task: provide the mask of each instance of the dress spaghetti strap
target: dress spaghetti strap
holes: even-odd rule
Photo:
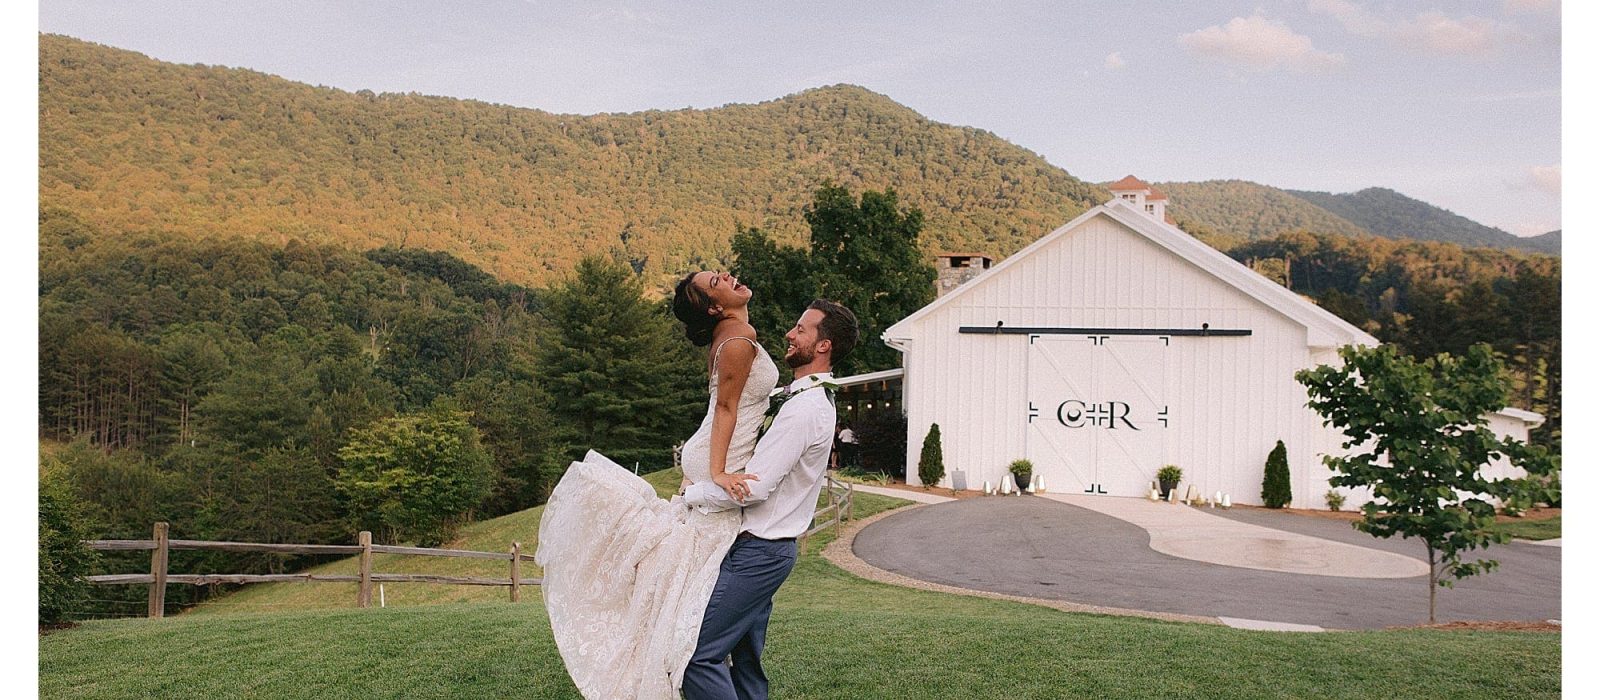
[[[758,355],[762,348],[755,340],[744,336],[733,336],[722,341],[715,349],[712,359],[711,372],[712,376],[715,376],[716,366],[717,361],[720,357],[720,351],[724,345],[733,340],[745,340],[751,343],[757,349]]]

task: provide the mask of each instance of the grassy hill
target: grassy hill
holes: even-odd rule
[[[766,658],[775,696],[794,698],[1173,697],[1318,698],[1419,697],[1485,698],[1561,696],[1560,634],[1410,630],[1289,634],[1132,618],[1067,613],[1018,603],[905,589],[863,580],[847,574],[815,553],[833,535],[826,531],[811,541],[775,601]],[[139,619],[92,622],[40,638],[39,691],[42,698],[387,697],[424,698],[489,697],[576,698],[551,639],[547,617],[536,595],[512,605],[493,593],[457,598],[462,605],[420,605],[397,585],[386,609],[350,609],[353,590],[337,591],[339,584],[273,584],[231,596],[189,614],[158,621]],[[469,528],[458,545],[494,550],[509,537],[531,538],[540,508]],[[905,501],[861,495],[858,514],[903,505]],[[662,472],[649,477],[658,490],[671,489],[676,475]],[[419,563],[388,558],[378,569]]]
[[[936,123],[881,95],[849,85],[821,88],[754,105],[582,116],[415,94],[377,94],[316,87],[249,70],[166,63],[131,52],[55,35],[41,35],[39,48],[40,204],[61,206],[108,233],[162,228],[185,235],[335,241],[362,249],[392,244],[448,251],[508,281],[535,285],[569,269],[583,253],[619,250],[640,269],[660,277],[724,256],[737,226],[763,226],[791,243],[803,236],[802,209],[819,183],[829,179],[852,188],[893,188],[927,215],[926,249],[975,249],[1006,256],[1109,196],[1106,192],[985,131]]]

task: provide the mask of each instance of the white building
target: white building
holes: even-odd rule
[[[1342,435],[1306,406],[1307,393],[1292,377],[1298,369],[1340,362],[1335,349],[1346,344],[1377,345],[1374,337],[1179,230],[1166,217],[1164,196],[1130,176],[1112,187],[1117,198],[1092,209],[887,329],[882,338],[904,354],[903,404],[907,415],[907,482],[917,484],[917,458],[931,424],[940,425],[947,473],[962,469],[969,488],[1000,481],[1012,459],[1029,458],[1051,491],[1143,497],[1163,464],[1183,469],[1182,493],[1192,483],[1204,494],[1226,491],[1236,503],[1259,504],[1266,457],[1280,438],[1285,443],[1292,476],[1293,507],[1324,508],[1330,473],[1320,456],[1341,451]],[[1541,416],[1509,408],[1490,417],[1494,431],[1524,439]],[[1362,494],[1349,494],[1348,508],[1366,500]]]

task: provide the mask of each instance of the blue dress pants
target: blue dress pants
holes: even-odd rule
[[[696,648],[683,677],[683,695],[689,700],[762,700],[768,697],[768,682],[761,665],[761,655],[772,607],[772,597],[792,570],[798,552],[795,540],[772,541],[744,537],[734,542],[721,565],[719,576],[705,612]],[[731,668],[724,662],[731,656]]]

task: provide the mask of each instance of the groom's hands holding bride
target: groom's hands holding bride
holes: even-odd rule
[[[760,480],[758,475],[744,473],[725,473],[713,475],[713,481],[727,492],[732,499],[742,503],[750,492],[750,488],[745,482],[749,480]]]

